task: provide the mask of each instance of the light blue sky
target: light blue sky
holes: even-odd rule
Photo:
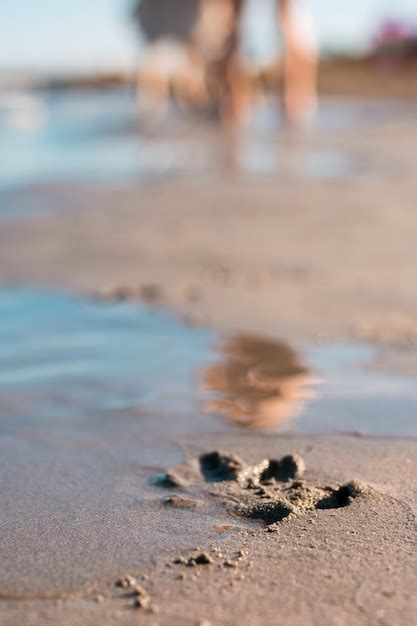
[[[84,70],[126,67],[132,66],[135,58],[136,39],[128,19],[128,9],[132,0],[0,0],[0,69],[12,68],[48,71]],[[358,48],[363,47],[378,20],[387,15],[407,16],[417,24],[417,0],[311,0],[317,23],[322,47],[342,48]],[[253,0],[259,5],[270,0]]]

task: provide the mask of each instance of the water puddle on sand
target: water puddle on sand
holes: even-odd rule
[[[303,358],[286,343],[239,335],[222,343],[214,332],[185,326],[171,316],[127,302],[101,303],[50,292],[11,290],[0,292],[0,486],[1,497],[0,522],[3,538],[0,590],[3,596],[78,588],[88,581],[115,577],[115,573],[150,566],[159,554],[206,544],[208,537],[218,541],[218,528],[230,528],[231,518],[222,501],[205,497],[203,484],[196,501],[170,497],[150,479],[202,452],[206,435],[219,441],[242,440],[243,427],[313,431],[360,430],[384,434],[416,434],[417,391],[414,380],[379,374],[361,367],[372,354],[366,347],[337,345],[306,348]],[[276,520],[289,513],[279,505],[250,508],[245,508],[251,523]],[[313,375],[323,379],[321,386],[314,385]],[[307,402],[313,386],[317,398]],[[247,523],[233,518],[233,525]],[[316,490],[319,499],[326,495]]]
[[[221,359],[206,369],[203,376],[203,386],[215,395],[205,407],[208,411],[242,427],[254,429],[291,430],[302,432],[352,432],[385,435],[417,435],[417,386],[413,377],[407,377],[372,369],[375,357],[373,348],[365,344],[341,343],[305,346],[298,352],[285,342],[248,335],[238,335],[219,344],[218,349]]]
[[[364,344],[331,344],[303,346],[297,351],[285,342],[239,334],[222,342],[213,331],[188,327],[173,317],[129,302],[99,303],[61,294],[24,290],[8,290],[0,292],[0,403],[3,422],[9,418],[34,425],[42,421],[63,420],[69,427],[83,416],[102,414],[152,414],[154,422],[146,423],[156,438],[161,427],[172,436],[240,427],[296,430],[306,432],[364,432],[374,434],[417,435],[417,386],[414,379],[371,369],[374,349]]]
[[[12,290],[0,292],[0,399],[3,414],[26,419],[71,418],[80,413],[103,411],[109,412],[126,411],[139,407],[168,415],[195,412],[201,395],[194,382],[194,372],[207,358],[213,338],[212,332],[188,328],[167,315],[125,302],[103,304],[78,298],[68,295],[28,290]]]

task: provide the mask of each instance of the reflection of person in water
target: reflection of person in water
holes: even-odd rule
[[[240,335],[221,346],[221,352],[225,357],[222,363],[209,367],[204,376],[204,385],[208,390],[216,392],[217,398],[208,405],[208,410],[219,414],[242,426],[259,428],[279,425],[296,416],[303,399],[307,397],[306,386],[309,381],[308,370],[304,367],[295,351],[285,343],[246,335]]]

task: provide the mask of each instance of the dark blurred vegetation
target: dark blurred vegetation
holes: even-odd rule
[[[381,62],[379,55],[372,54],[364,57],[334,56],[322,59],[319,74],[319,90],[320,94],[353,97],[378,98],[400,98],[413,99],[417,98],[417,58],[410,58],[392,68]]]

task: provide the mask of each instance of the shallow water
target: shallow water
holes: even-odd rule
[[[102,94],[93,91],[88,93],[71,92],[65,93],[43,93],[21,92],[0,94],[0,150],[3,158],[0,176],[0,189],[9,190],[25,185],[58,181],[92,181],[104,183],[110,178],[114,182],[127,179],[137,172],[138,144],[136,134],[125,135],[123,129],[134,124],[135,118],[134,98],[127,92],[109,92]]]
[[[213,331],[189,327],[167,314],[127,302],[93,302],[69,295],[29,290],[2,290],[0,294],[0,403],[3,420],[21,420],[36,426],[37,420],[66,419],[69,427],[82,414],[148,413],[155,416],[155,437],[163,416],[169,432],[177,437],[184,433],[245,427],[317,432],[365,432],[374,434],[417,435],[417,386],[414,379],[372,370],[373,350],[366,345],[356,344],[304,345],[296,349],[285,342],[238,336],[221,341]]]
[[[198,393],[194,378],[195,369],[205,360],[210,352],[212,333],[186,327],[166,315],[127,303],[111,303],[101,304],[67,295],[29,290],[1,291],[0,300],[0,396],[4,411],[15,418],[40,419],[44,417],[70,418],[81,411],[120,411],[139,407],[166,414],[177,414],[186,409],[189,413],[196,404]]]
[[[289,176],[325,179],[370,175],[380,172],[381,164],[359,153],[326,149],[320,146],[320,140],[337,131],[375,127],[382,124],[415,119],[415,111],[405,103],[344,101],[329,98],[322,101],[311,142],[288,147],[278,105],[273,101],[260,102],[250,115],[245,129],[235,143],[212,125],[188,120],[172,112],[157,124],[138,123],[137,105],[133,92],[121,90],[116,92],[18,93],[0,95],[0,154],[2,165],[0,173],[0,191],[5,192],[36,184],[67,182],[103,184],[119,184],[162,177],[185,176],[190,172],[206,177],[230,175],[230,171],[245,177]],[[0,215],[19,210],[7,196],[0,199]],[[28,206],[20,210],[25,212],[29,210]]]

